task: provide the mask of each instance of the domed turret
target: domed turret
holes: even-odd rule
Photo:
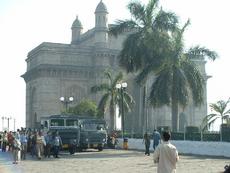
[[[105,5],[102,1],[103,0],[101,0],[97,6],[95,12],[95,27],[107,27],[108,24],[107,23],[108,19],[107,18],[108,13],[107,9]]]
[[[98,4],[96,8],[95,13],[108,13],[107,10],[106,6],[105,5],[102,1],[103,0],[101,0],[99,4]]]
[[[70,43],[77,43],[79,41],[82,31],[83,28],[81,23],[79,19],[78,20],[78,15],[72,25],[71,30],[72,28],[72,42]]]
[[[108,40],[108,13],[107,9],[105,5],[101,0],[97,6],[95,12],[95,43],[96,45],[101,47],[102,46],[104,47],[106,44]]]
[[[82,25],[79,19],[78,20],[78,16],[76,16],[76,18],[74,22],[73,23],[71,28],[82,28]]]

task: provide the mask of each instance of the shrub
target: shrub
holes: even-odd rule
[[[172,132],[171,135],[171,139],[174,140],[184,140],[184,133],[182,132]]]
[[[203,141],[220,141],[220,134],[218,133],[212,133],[214,132],[210,133],[212,132],[209,133],[205,132],[207,133],[203,133]]]
[[[199,128],[196,126],[187,126],[186,129],[186,133],[198,133],[199,132]]]

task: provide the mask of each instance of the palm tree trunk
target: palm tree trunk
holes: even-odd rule
[[[110,106],[110,121],[109,124],[110,122],[109,127],[109,133],[111,133],[115,128],[115,106],[113,105],[114,106]]]
[[[178,123],[179,125],[178,121],[179,123],[178,114],[178,103],[177,102],[172,100],[171,115],[172,113],[172,131],[176,132],[177,130],[178,132]]]
[[[223,137],[222,134],[223,136],[222,132],[223,120],[223,115],[221,113],[221,119],[220,132],[220,141],[223,141]]]

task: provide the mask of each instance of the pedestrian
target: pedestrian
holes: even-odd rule
[[[30,149],[31,155],[33,158],[36,154],[37,156],[36,147],[36,133],[38,132],[35,131],[31,134],[30,139]]]
[[[19,153],[21,149],[21,145],[20,140],[14,137],[12,137],[12,147],[11,145],[12,149],[13,159],[13,164],[18,164],[19,159],[20,157],[19,158],[20,154]]]
[[[150,147],[150,137],[147,132],[144,134],[143,141],[145,144],[145,155],[148,155],[149,157],[150,153],[149,149]]]
[[[230,173],[230,165],[227,165],[223,168],[226,170],[222,173]]]
[[[6,147],[8,143],[8,136],[6,131],[5,130],[2,136],[2,152],[6,152]]]
[[[26,134],[25,131],[21,131],[20,137],[21,147],[21,159],[24,160],[26,159],[27,147],[27,145],[28,139]]]
[[[46,144],[44,148],[44,156],[50,158],[51,150],[52,141],[52,137],[49,131],[48,131],[44,137],[45,137],[45,140]]]
[[[8,147],[8,151],[11,151],[12,150],[13,140],[13,135],[12,131],[11,131],[7,133]]]
[[[170,143],[169,140],[171,136],[170,133],[165,131],[162,136],[163,140],[163,142],[159,145],[158,145],[153,154],[153,158],[154,162],[158,164],[157,167],[157,173],[176,173],[176,164],[179,159],[178,152],[175,146]]]
[[[41,159],[41,157],[44,150],[43,147],[44,146],[43,141],[42,132],[40,131],[38,132],[36,132],[36,145],[37,157],[40,161]]]
[[[154,128],[153,137],[153,149],[155,150],[158,145],[159,145],[161,138],[161,136],[159,132],[155,129]]]
[[[59,158],[59,157],[58,154],[59,156],[59,151],[62,146],[62,141],[60,136],[59,135],[58,131],[56,131],[53,137],[53,154],[55,158]]]
[[[2,149],[2,133],[0,131],[0,149]]]

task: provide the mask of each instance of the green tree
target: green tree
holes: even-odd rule
[[[229,121],[230,115],[230,109],[228,107],[229,101],[230,103],[230,97],[227,101],[221,100],[216,103],[212,103],[208,106],[212,109],[210,110],[214,113],[212,113],[204,117],[204,118],[201,125],[202,130],[208,130],[213,123],[215,123],[216,120],[220,118],[221,120],[221,126],[224,122],[224,119],[227,123]],[[221,142],[222,140],[222,130],[220,127],[221,133]]]
[[[94,93],[102,92],[103,93],[102,97],[99,102],[98,107],[98,109],[104,114],[108,108],[109,110],[110,120],[109,124],[109,128],[110,132],[115,129],[115,111],[116,107],[119,103],[121,98],[120,93],[117,89],[115,85],[123,80],[123,75],[121,72],[114,77],[113,77],[111,72],[110,71],[106,71],[105,74],[107,81],[108,82],[97,85],[96,85],[91,88],[91,91]],[[135,102],[134,101],[131,95],[126,91],[124,91],[124,106],[125,110],[129,110],[131,109],[131,105]]]
[[[128,72],[137,73],[137,83],[145,85],[145,82],[147,78],[147,74],[151,72],[160,65],[165,55],[168,51],[167,50],[170,45],[169,41],[171,33],[177,30],[178,18],[174,13],[165,11],[161,8],[158,7],[159,0],[150,0],[147,6],[143,5],[139,2],[132,2],[128,4],[128,8],[131,14],[132,18],[127,20],[117,20],[115,24],[110,28],[110,34],[116,36],[124,32],[129,31],[129,34],[125,40],[121,51],[119,55],[119,62],[120,66],[124,68]],[[147,100],[144,93],[143,100]],[[143,87],[145,93],[145,87],[147,86]]]
[[[130,31],[129,34],[125,40],[121,51],[119,57],[119,62],[121,66],[129,72],[133,72],[142,71],[145,73],[145,66],[157,67],[160,63],[161,58],[162,60],[162,55],[165,51],[163,49],[167,47],[170,34],[169,31],[173,31],[177,29],[178,19],[175,14],[170,12],[166,12],[158,7],[158,0],[150,0],[147,6],[143,5],[139,2],[132,2],[128,4],[128,8],[131,14],[132,18],[125,20],[117,20],[114,25],[110,28],[109,33],[115,36],[127,31]],[[142,76],[140,72],[140,74],[140,79]]]
[[[185,51],[185,47],[183,41],[183,34],[186,28],[189,24],[189,19],[184,26],[180,29],[173,33],[172,37],[170,40],[171,44],[166,55],[163,60],[162,63],[154,72],[156,76],[155,80],[152,85],[150,94],[149,99],[151,104],[155,107],[166,105],[171,106],[172,124],[172,130],[177,132],[178,128],[178,111],[179,107],[185,108],[190,100],[193,101],[194,105],[197,106],[201,105],[203,102],[203,88],[205,80],[195,61],[204,60],[205,56],[209,59],[214,60],[217,58],[216,52],[210,50],[204,47],[196,46],[191,48],[187,51]]]
[[[77,114],[75,115],[80,115],[95,116],[100,117],[99,111],[98,111],[96,103],[92,101],[88,100],[84,100],[82,101],[77,105],[73,107],[71,107],[68,109],[68,113]]]
[[[185,29],[189,24],[189,20],[181,30],[178,26],[177,16],[173,13],[168,13],[158,8],[158,0],[150,0],[146,7],[138,2],[129,3],[128,7],[134,19],[131,20],[119,21],[110,29],[110,33],[116,35],[128,29],[135,31],[130,34],[124,42],[119,61],[121,66],[125,68],[129,72],[138,72],[137,81],[139,83],[145,83],[146,80],[154,74],[155,75],[155,79],[152,85],[149,100],[154,107],[160,107],[164,105],[171,106],[172,113],[172,129],[177,132],[178,126],[178,109],[180,105],[183,109],[188,103],[190,97],[196,105],[200,105],[203,100],[203,85],[204,79],[193,60],[203,60],[206,56],[214,61],[218,55],[214,52],[204,47],[197,46],[191,48],[187,51],[184,50],[183,35]]]

